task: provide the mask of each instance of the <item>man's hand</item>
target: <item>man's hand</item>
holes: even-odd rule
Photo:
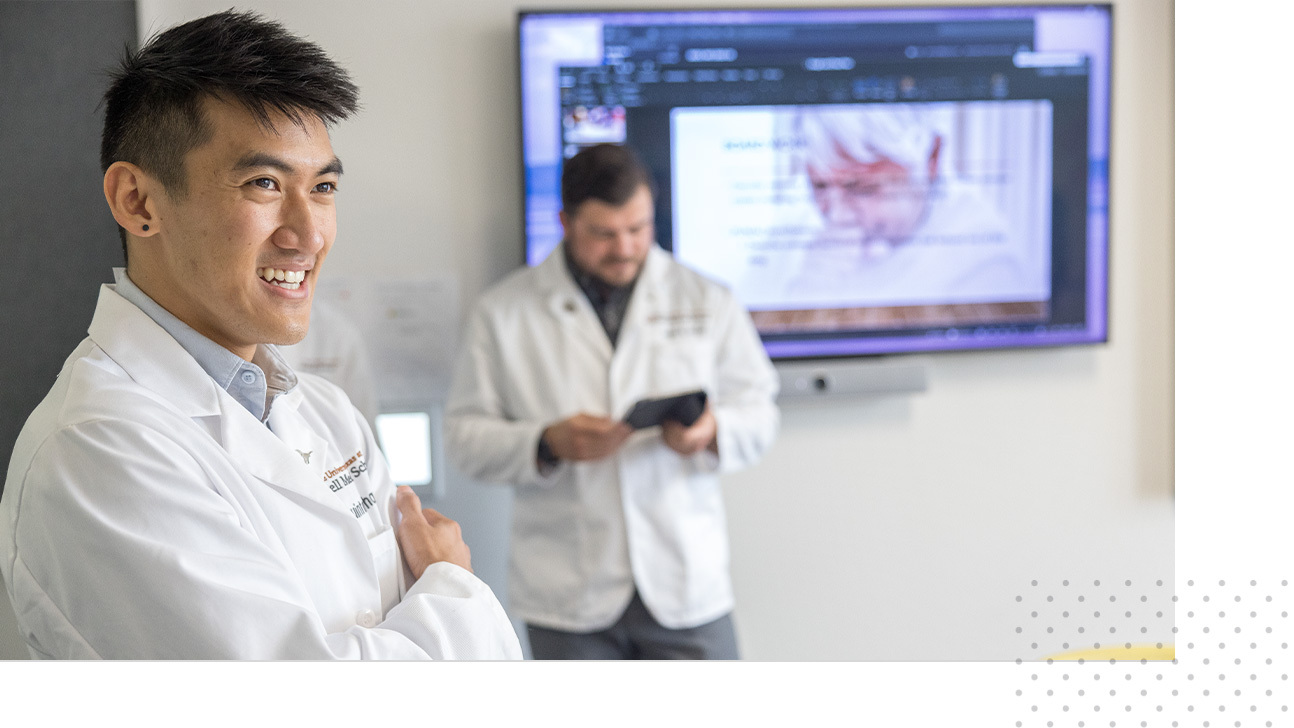
[[[613,454],[634,431],[630,426],[622,422],[602,417],[581,413],[546,427],[543,437],[554,454],[563,460],[580,461],[597,460]]]
[[[688,456],[708,448],[717,454],[717,422],[708,403],[706,409],[692,426],[686,427],[675,421],[665,421],[662,426],[665,444],[681,455]]]
[[[470,549],[462,539],[461,528],[458,523],[429,508],[422,509],[420,500],[409,486],[399,486],[397,490],[397,505],[401,518],[396,530],[396,536],[404,558],[415,579],[419,578],[429,565],[443,561],[450,562],[471,572]]]

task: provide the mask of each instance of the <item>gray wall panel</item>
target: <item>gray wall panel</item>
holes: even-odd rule
[[[5,346],[0,351],[0,452],[6,469],[15,439],[27,417],[51,385],[67,355],[85,335],[97,296],[97,283],[111,281],[111,267],[123,264],[116,228],[103,198],[97,151],[102,125],[101,97],[108,80],[107,70],[136,39],[136,2],[107,0],[50,2],[4,0],[0,2],[0,165],[7,172],[0,202],[0,328]]]

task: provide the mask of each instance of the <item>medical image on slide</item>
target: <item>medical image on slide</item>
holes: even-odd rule
[[[761,334],[1047,322],[1051,297],[1052,101],[1042,99],[917,103],[885,103],[673,108],[670,117],[674,255],[687,264],[729,285],[749,308]]]

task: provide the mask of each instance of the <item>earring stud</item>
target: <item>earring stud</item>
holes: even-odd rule
[[[149,225],[146,224],[142,226],[142,230],[146,232],[149,230]]]

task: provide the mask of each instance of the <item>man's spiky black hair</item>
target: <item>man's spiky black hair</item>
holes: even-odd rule
[[[318,45],[289,33],[282,25],[251,13],[230,10],[180,24],[155,36],[136,52],[127,52],[104,97],[105,117],[100,156],[103,171],[117,161],[127,161],[156,176],[169,193],[182,198],[188,189],[183,162],[187,153],[210,139],[210,127],[202,112],[203,99],[212,97],[241,104],[262,124],[272,129],[271,116],[279,113],[300,125],[304,115],[313,114],[328,126],[349,116],[358,109],[358,90],[346,72],[329,58]]]

